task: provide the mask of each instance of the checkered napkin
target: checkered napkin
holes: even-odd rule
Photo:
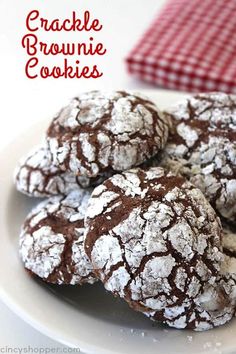
[[[236,93],[236,0],[169,0],[165,7],[126,59],[129,72],[140,79],[165,88],[187,91],[220,91]]]

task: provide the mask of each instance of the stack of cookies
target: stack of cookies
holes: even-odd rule
[[[220,93],[202,94],[190,98],[162,113],[151,100],[141,95],[123,91],[109,92],[92,91],[78,96],[59,112],[49,126],[42,143],[21,160],[15,172],[15,185],[19,191],[30,196],[46,198],[33,209],[24,222],[20,237],[20,254],[26,270],[50,283],[80,285],[100,280],[108,291],[122,298],[134,309],[143,313],[150,318],[176,328],[189,328],[197,330],[206,330],[226,323],[235,315],[236,303],[236,234],[233,229],[236,224],[236,97]]]

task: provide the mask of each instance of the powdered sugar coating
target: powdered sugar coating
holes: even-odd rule
[[[172,307],[167,306],[161,311],[145,312],[145,315],[156,321],[162,321],[172,327],[181,329],[188,328],[200,331],[208,330],[215,327],[222,325],[230,321],[235,314],[236,302],[236,282],[235,263],[233,259],[223,254],[220,264],[220,271],[217,276],[202,284],[201,290],[198,296],[192,301],[186,298],[184,302]],[[183,284],[186,280],[185,276],[183,278]],[[197,290],[197,280],[195,286]]]
[[[60,169],[53,164],[52,155],[46,143],[45,142],[36,147],[20,160],[14,174],[14,182],[18,191],[30,196],[39,197],[46,197],[60,194],[63,195],[67,195],[70,191],[97,185],[104,181],[109,175],[98,176],[97,178],[92,178],[77,176],[70,172],[61,171]]]
[[[47,282],[59,284],[75,284],[92,283],[96,280],[93,274],[92,267],[84,251],[84,217],[90,195],[90,191],[72,191],[68,196],[64,197],[60,196],[52,197],[36,206],[26,219],[20,235],[20,255],[26,268]]]
[[[47,132],[50,149],[54,157],[55,164],[60,166],[63,170],[69,170],[81,176],[94,177],[101,173],[109,171],[122,171],[138,165],[142,163],[153,156],[164,147],[168,134],[168,123],[163,116],[154,103],[145,97],[137,94],[132,94],[124,91],[106,92],[94,91],[82,94],[71,101],[69,105],[62,109],[52,122]]]
[[[161,168],[155,167],[146,171],[138,169],[128,171],[110,178],[94,190],[91,197],[85,218],[86,231],[85,250],[92,263],[96,273],[105,285],[106,289],[125,299],[132,308],[144,312],[153,318],[167,323],[175,327],[201,329],[208,328],[222,324],[230,319],[233,315],[234,309],[223,288],[216,291],[221,264],[224,258],[221,243],[221,224],[214,211],[199,189],[195,187],[183,177],[167,173]],[[212,310],[207,307],[204,293],[208,292],[216,292],[215,299],[217,311],[222,311],[222,316],[213,319]],[[195,311],[207,311],[211,318],[194,316]],[[207,291],[206,286],[210,287]]]
[[[173,128],[171,133],[162,158],[162,166],[170,168],[173,172],[179,172],[185,175],[195,185],[202,190],[204,194],[216,210],[227,220],[236,221],[236,96],[219,93],[213,93],[209,94],[200,94],[190,98],[170,109],[167,114],[173,119]]]

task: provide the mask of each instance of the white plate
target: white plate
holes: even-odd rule
[[[216,329],[201,333],[183,330],[176,330],[155,324],[139,313],[132,311],[121,299],[116,299],[104,290],[101,284],[90,286],[76,287],[50,286],[34,280],[24,271],[18,256],[18,238],[20,226],[29,210],[36,201],[26,197],[15,191],[12,181],[13,170],[19,157],[40,141],[42,134],[48,122],[42,122],[42,124],[33,126],[26,134],[20,136],[3,151],[0,156],[0,193],[1,197],[0,216],[0,232],[1,236],[0,259],[0,295],[3,301],[14,311],[27,322],[40,331],[52,338],[71,347],[79,347],[83,353],[104,354],[108,353],[119,354],[135,353],[140,354],[146,353],[150,354],[163,353],[232,353],[236,348],[235,336],[236,328],[236,320],[231,321],[228,325]],[[184,95],[165,91],[152,91],[148,93],[162,108],[175,102]]]

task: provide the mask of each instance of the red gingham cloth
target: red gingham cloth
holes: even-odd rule
[[[136,46],[131,52],[126,60],[129,72],[140,79],[165,88],[187,91],[220,91],[236,93],[236,0],[170,0],[155,20]]]

